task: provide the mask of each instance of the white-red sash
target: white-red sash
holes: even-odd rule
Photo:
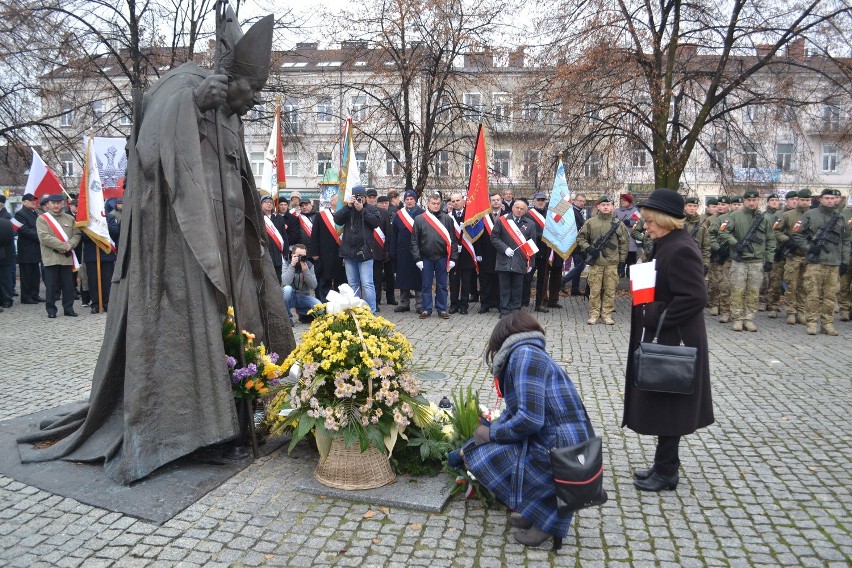
[[[13,217],[11,220],[11,222],[13,229],[17,232],[24,224]]]
[[[264,215],[265,226],[267,234],[272,240],[280,252],[284,253],[284,246],[283,239],[280,233],[273,223],[270,217]]]
[[[455,218],[451,216],[454,224],[454,228],[456,236],[460,243],[460,247],[464,247],[470,255],[473,260],[476,272],[478,272],[478,263],[476,260],[476,255],[472,241],[470,241],[469,237]]]
[[[485,229],[489,236],[491,235],[493,230],[494,224],[493,220],[490,214],[488,214],[483,218],[484,222],[484,225]]]
[[[339,246],[341,241],[340,233],[333,218],[333,214],[328,210],[324,209],[320,211],[320,216],[327,229],[331,235],[333,235]]]
[[[380,247],[384,248],[386,240],[385,234],[380,228],[376,227],[373,232],[374,238]]]
[[[539,226],[542,230],[544,228],[546,220],[544,216],[535,209],[529,209],[528,212],[533,219]]]
[[[449,271],[449,264],[451,260],[452,248],[452,240],[448,230],[440,221],[437,217],[429,211],[425,211],[423,214],[427,223],[436,231],[437,231],[444,241],[446,246],[447,254],[447,267]]]
[[[42,216],[55,235],[61,242],[66,243],[70,240],[62,227],[51,214],[46,214]],[[73,249],[71,251],[72,266],[74,271],[79,270],[80,264]]]
[[[305,215],[299,215],[299,219],[302,230],[304,231],[308,238],[310,238],[312,234],[313,226],[312,221]]]
[[[509,235],[513,242],[517,245],[515,249],[520,249],[528,261],[532,258],[537,250],[533,252],[529,245],[529,240],[525,239],[523,234],[515,222],[504,215],[500,219],[504,229]]]
[[[403,208],[402,208],[397,211],[397,215],[400,219],[409,232],[413,232],[413,225],[414,221],[410,214]]]

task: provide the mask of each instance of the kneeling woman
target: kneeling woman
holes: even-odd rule
[[[473,440],[464,446],[463,457],[468,470],[510,508],[517,512],[511,516],[516,541],[528,546],[538,546],[554,536],[554,548],[558,548],[568,531],[573,515],[561,518],[557,512],[556,492],[549,454],[550,448],[576,445],[588,438],[591,430],[583,404],[575,387],[566,373],[546,352],[544,331],[538,321],[526,311],[518,311],[501,319],[492,332],[486,351],[486,361],[491,367],[500,390],[505,397],[506,409],[490,426],[479,426]]]

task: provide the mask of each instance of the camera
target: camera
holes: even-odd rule
[[[363,197],[361,195],[357,195],[356,197],[355,195],[355,200],[360,203],[363,203]]]
[[[307,255],[298,255],[298,258],[299,262],[303,262],[301,263],[307,262],[308,258]]]

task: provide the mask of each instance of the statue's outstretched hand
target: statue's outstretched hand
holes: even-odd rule
[[[228,90],[228,75],[214,74],[205,78],[194,91],[194,96],[196,104],[202,112],[222,106],[226,101]]]

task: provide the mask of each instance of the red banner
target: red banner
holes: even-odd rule
[[[480,123],[475,147],[468,186],[464,222],[465,226],[472,225],[490,212],[490,200],[488,182],[488,173],[484,132],[484,127]]]

